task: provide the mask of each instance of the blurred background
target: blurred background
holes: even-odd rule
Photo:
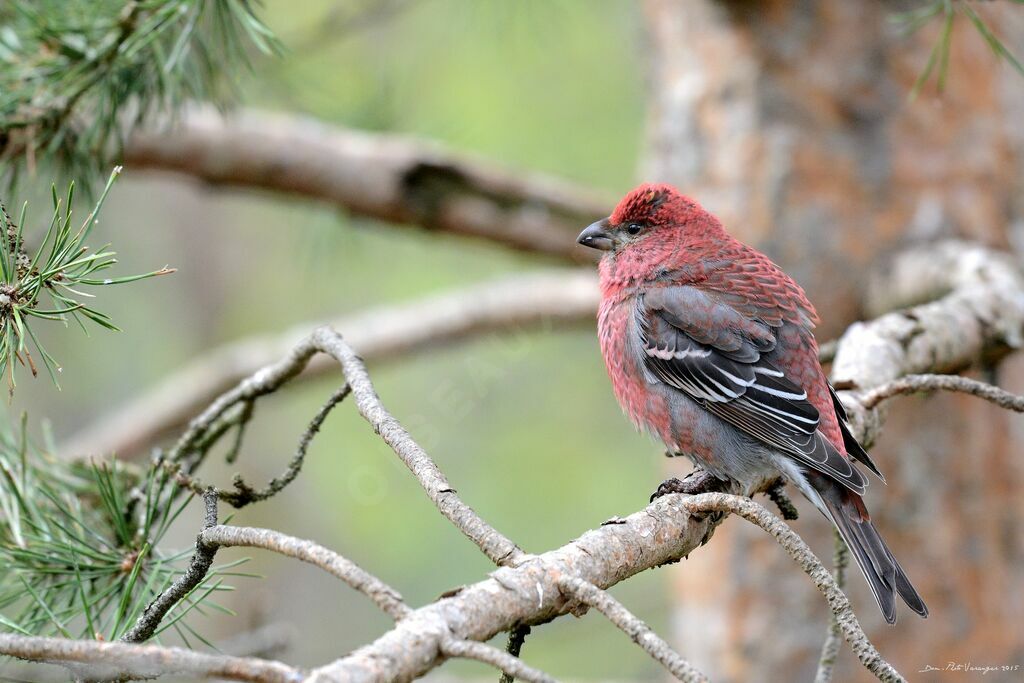
[[[927,3],[778,2],[569,0],[367,2],[267,0],[263,16],[289,51],[280,59],[261,59],[243,80],[241,104],[360,129],[422,136],[511,168],[548,172],[591,188],[610,203],[640,180],[669,180],[719,214],[731,232],[760,246],[806,286],[824,321],[819,338],[828,340],[871,311],[864,294],[872,274],[900,247],[956,235],[1006,249],[1024,248],[1024,80],[963,21],[955,26],[944,92],[929,81],[915,99],[908,96],[941,33],[940,21],[907,36],[892,15]],[[44,342],[64,364],[60,393],[44,379],[22,381],[10,411],[51,420],[58,443],[218,344],[559,263],[466,238],[384,226],[322,204],[267,193],[213,188],[183,177],[135,170],[129,163],[110,199],[96,238],[115,243],[123,273],[173,266],[177,274],[103,292],[105,309],[124,332],[96,331],[85,345],[76,330],[42,330]],[[370,368],[382,401],[434,457],[467,503],[530,553],[553,549],[612,516],[639,510],[662,478],[688,472],[688,463],[665,460],[658,445],[633,431],[613,400],[592,325],[485,336]],[[848,588],[861,621],[880,650],[906,674],[951,661],[1024,665],[1023,425],[1020,419],[966,397],[900,398],[874,454],[890,485],[872,487],[867,499],[890,543],[932,607],[932,618],[885,626],[859,574]],[[697,665],[721,681],[809,680],[827,624],[826,605],[773,540],[730,519],[692,559],[640,575],[612,589],[616,596]],[[492,565],[435,511],[412,477],[346,403],[329,417],[298,480],[280,496],[240,512],[234,520],[310,538],[336,549],[398,588],[413,606],[486,575]],[[282,658],[304,666],[326,662],[384,633],[389,622],[363,599],[313,568],[261,554],[237,552],[262,579],[239,579],[226,602],[238,616],[193,617],[192,626],[214,641],[262,624],[290,624],[297,630]],[[536,627],[524,649],[524,659],[562,680],[660,680],[664,672],[599,615]],[[341,380],[332,374],[261,400],[238,466],[211,464],[205,478],[226,484],[236,468],[257,482],[282,470],[304,426]],[[978,3],[1011,49],[1024,47],[1024,10],[1011,3]],[[821,557],[832,553],[827,524],[802,501],[797,529]],[[1013,356],[987,372],[1009,391],[1024,392],[1024,362]],[[431,675],[433,679],[493,677],[483,665],[453,661]],[[177,525],[181,547],[189,546],[201,515],[195,504]],[[837,679],[867,680],[852,654],[842,651]],[[46,189],[28,182],[34,204],[45,207]]]

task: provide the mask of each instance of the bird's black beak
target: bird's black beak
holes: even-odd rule
[[[577,241],[580,245],[605,251],[611,250],[613,246],[613,240],[610,231],[610,223],[608,217],[591,224],[579,234]]]

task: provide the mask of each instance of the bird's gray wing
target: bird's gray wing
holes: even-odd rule
[[[682,392],[711,412],[757,440],[792,457],[800,463],[834,478],[852,491],[863,494],[867,483],[862,473],[818,431],[819,412],[808,400],[806,392],[765,357],[777,344],[771,325],[742,314],[721,297],[694,286],[655,287],[636,299],[635,324],[645,367],[650,377]]]

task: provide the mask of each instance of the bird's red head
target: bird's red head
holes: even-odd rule
[[[699,239],[722,233],[719,221],[693,200],[683,195],[670,185],[645,183],[630,191],[619,203],[609,217],[593,223],[580,234],[577,241],[582,245],[614,253],[624,251],[643,252],[655,252],[674,248],[680,241],[688,238]]]

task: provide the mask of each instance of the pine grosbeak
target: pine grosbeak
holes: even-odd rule
[[[781,477],[793,484],[836,526],[862,570],[887,622],[895,623],[897,593],[918,615],[927,616],[928,609],[874,526],[862,498],[868,481],[852,460],[856,460],[881,477],[877,467],[849,431],[844,410],[819,363],[817,346],[812,331],[818,315],[800,287],[766,256],[728,235],[715,217],[670,186],[645,184],[628,193],[610,216],[587,227],[577,239],[580,244],[605,251],[599,267],[602,298],[598,318],[599,342],[617,399],[636,426],[652,432],[672,452],[684,454],[717,479],[735,482],[748,496]]]

